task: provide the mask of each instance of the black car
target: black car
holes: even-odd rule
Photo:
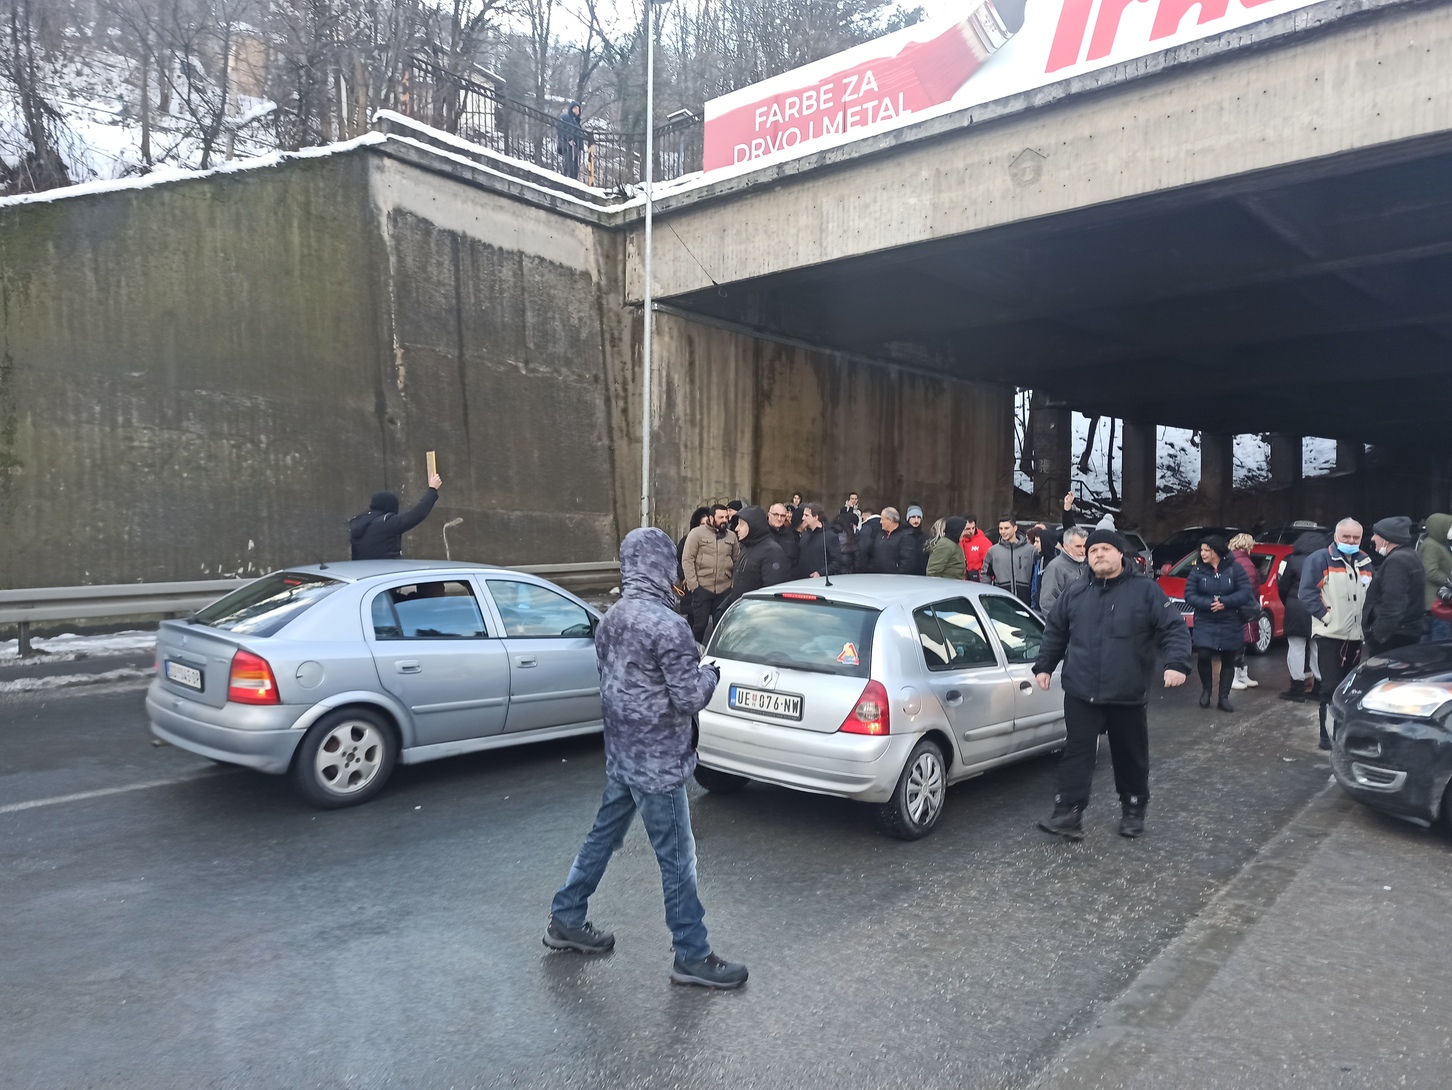
[[[1240,532],[1236,527],[1213,527],[1197,526],[1184,528],[1176,532],[1153,547],[1151,561],[1154,573],[1160,573],[1165,565],[1173,565],[1191,552],[1197,549],[1204,539],[1211,536],[1220,536],[1228,540]]]
[[[1452,776],[1452,643],[1417,644],[1373,656],[1353,671],[1333,696],[1332,764],[1337,781],[1351,796],[1376,809],[1423,825],[1439,821],[1452,833],[1452,801],[1448,786]]]
[[[1312,532],[1322,534],[1329,540],[1332,534],[1332,530],[1313,521],[1297,521],[1289,525],[1273,527],[1263,530],[1255,536],[1258,543],[1294,545],[1302,534]]]

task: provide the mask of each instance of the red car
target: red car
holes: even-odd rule
[[[1274,640],[1284,635],[1284,607],[1279,593],[1277,581],[1294,547],[1288,544],[1256,544],[1250,551],[1250,556],[1258,569],[1261,585],[1260,601],[1262,609],[1259,620],[1258,639],[1254,644],[1248,645],[1247,650],[1257,654],[1265,654]],[[1198,548],[1173,565],[1165,565],[1156,582],[1181,610],[1188,626],[1193,627],[1193,612],[1183,601],[1186,573],[1200,557]]]

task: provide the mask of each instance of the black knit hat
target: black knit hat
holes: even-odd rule
[[[1099,543],[1105,543],[1109,544],[1121,553],[1127,555],[1130,551],[1127,541],[1116,531],[1108,528],[1097,528],[1090,532],[1086,542],[1086,550]]]
[[[1209,547],[1222,562],[1231,555],[1231,550],[1224,536],[1212,534],[1202,540],[1202,546]]]

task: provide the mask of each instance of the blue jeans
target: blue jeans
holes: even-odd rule
[[[1446,621],[1435,619],[1429,613],[1425,619],[1423,642],[1433,642],[1452,641],[1452,621]]]
[[[586,921],[588,903],[604,874],[610,857],[622,845],[635,813],[639,811],[661,871],[665,913],[677,957],[686,962],[702,961],[711,951],[704,922],[704,909],[697,895],[696,855],[685,784],[665,793],[650,793],[609,778],[596,819],[573,863],[565,883],[556,893],[550,910],[554,919],[568,926],[579,927]]]

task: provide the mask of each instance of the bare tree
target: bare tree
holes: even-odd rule
[[[16,163],[12,166],[0,160],[0,184],[7,193],[34,192],[71,184],[71,177],[58,148],[59,136],[64,127],[64,119],[43,90],[44,52],[55,53],[64,37],[53,26],[64,7],[52,7],[37,0],[0,0],[0,9],[5,19],[5,42],[0,54],[0,82],[15,101],[19,118],[18,148],[14,148]]]

